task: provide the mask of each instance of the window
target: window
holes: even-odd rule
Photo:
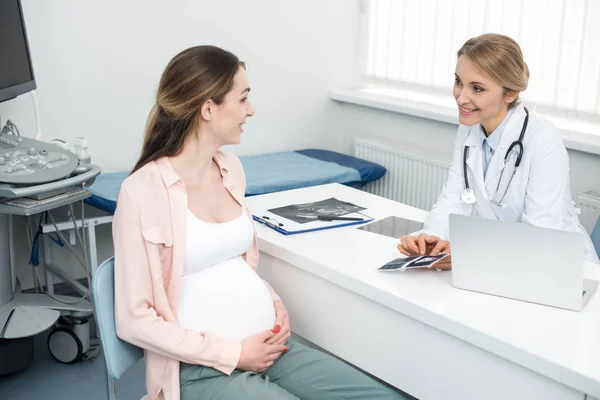
[[[519,43],[530,71],[529,87],[520,97],[537,108],[538,112],[585,119],[595,123],[600,122],[600,1],[592,0],[363,0],[362,49],[362,77],[365,83],[413,91],[425,95],[445,95],[450,101],[457,51],[467,39],[488,32],[500,33],[510,36]]]

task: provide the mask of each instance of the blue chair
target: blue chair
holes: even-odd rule
[[[92,292],[96,322],[98,331],[102,345],[107,370],[108,392],[109,400],[118,400],[117,385],[118,379],[143,356],[143,350],[119,339],[116,332],[114,313],[114,257],[111,257],[100,265],[95,272],[92,283]]]
[[[600,217],[599,217],[591,234],[591,238],[595,248],[596,252],[600,258]]]

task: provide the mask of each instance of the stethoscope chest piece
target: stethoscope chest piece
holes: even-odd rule
[[[467,205],[474,204],[476,201],[476,196],[474,190],[470,188],[465,188],[461,193],[460,198],[461,196],[461,201],[465,204],[469,204]]]

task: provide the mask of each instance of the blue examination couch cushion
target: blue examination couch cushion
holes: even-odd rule
[[[350,156],[331,151],[315,149],[307,149],[298,151],[280,152],[249,156],[240,156],[246,175],[247,184],[246,196],[250,196],[293,189],[336,182],[351,186],[360,186],[380,178],[386,173],[386,169],[380,165]],[[85,200],[88,204],[113,214],[121,184],[130,172],[117,172],[115,173],[104,173],[98,176],[91,188],[92,196]]]
[[[130,173],[129,171],[122,171],[124,172],[102,173],[96,177],[94,184],[89,188],[92,192],[92,196],[84,200],[87,204],[107,212],[113,214],[116,208],[116,203],[121,186],[122,183]]]

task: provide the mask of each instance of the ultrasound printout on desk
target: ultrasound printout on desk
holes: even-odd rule
[[[406,235],[411,234],[423,228],[423,222],[416,221],[394,216],[391,216],[384,219],[372,222],[357,229],[384,235],[398,239]]]
[[[267,210],[270,212],[283,218],[288,219],[297,223],[302,224],[314,221],[318,217],[338,217],[367,209],[351,203],[345,202],[334,198],[330,198],[325,200],[315,202],[300,204],[296,204]]]

